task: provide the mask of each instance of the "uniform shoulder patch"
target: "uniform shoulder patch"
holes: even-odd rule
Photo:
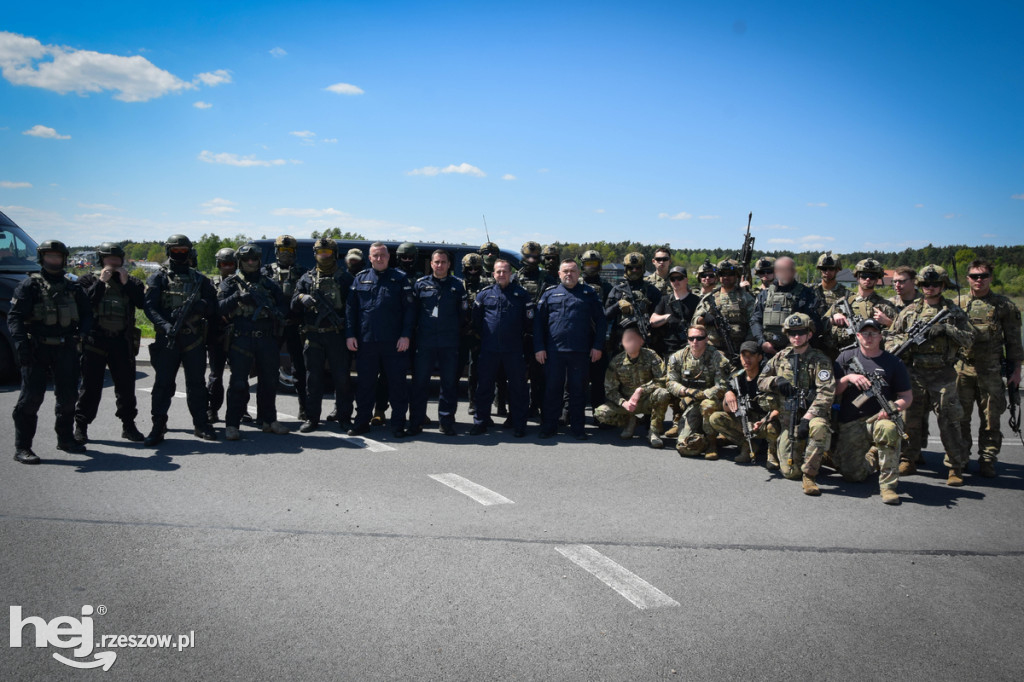
[[[818,380],[823,381],[828,381],[832,375],[830,370],[826,369],[820,369],[817,374]]]

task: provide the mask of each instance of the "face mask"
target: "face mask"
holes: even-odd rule
[[[295,253],[292,251],[283,251],[283,250],[278,253],[277,259],[280,265],[287,267],[291,266],[295,263],[296,257]]]

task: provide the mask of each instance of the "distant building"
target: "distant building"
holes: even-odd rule
[[[856,285],[857,279],[852,271],[848,268],[843,268],[836,276],[836,281],[845,284],[852,284]]]

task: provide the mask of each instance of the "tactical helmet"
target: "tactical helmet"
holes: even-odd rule
[[[488,241],[481,245],[479,251],[480,255],[498,255],[500,252],[500,247],[496,243]]]
[[[754,267],[755,273],[757,275],[765,275],[773,273],[774,265],[776,258],[764,256],[757,260]]]
[[[542,252],[542,248],[540,244],[534,241],[526,241],[521,248],[521,255],[525,257],[530,256],[540,257]]]
[[[119,245],[112,242],[104,242],[97,247],[97,254],[100,260],[107,256],[119,256],[124,262],[125,256],[125,250]]]
[[[229,247],[224,247],[217,251],[215,255],[216,264],[219,265],[223,263],[237,263],[236,253],[235,250]]]
[[[793,331],[800,332],[813,331],[813,324],[810,317],[804,313],[797,312],[791,315],[785,319],[782,329],[786,333]]]
[[[313,248],[314,254],[315,256],[316,251],[323,249],[328,249],[332,250],[335,258],[337,258],[338,252],[337,242],[333,239],[328,237],[321,237],[314,241]]]
[[[283,247],[293,249],[297,248],[297,239],[290,235],[280,235],[275,240],[275,251]]]
[[[603,262],[603,258],[601,254],[597,250],[591,249],[584,252],[581,257],[582,262],[590,261],[594,261]]]
[[[918,274],[916,280],[917,286],[940,283],[944,289],[950,285],[947,271],[941,266],[930,264],[923,268]]]
[[[543,248],[542,253],[542,258],[549,259],[553,257],[554,259],[559,260],[561,256],[560,255],[560,249],[557,245],[553,244],[549,244]]]
[[[364,258],[363,252],[358,248],[351,248],[347,253],[345,257],[346,262],[352,260],[357,259],[363,262]]]
[[[875,259],[868,258],[860,261],[856,264],[855,276],[874,276],[880,279],[884,274],[884,272],[881,264]]]
[[[187,247],[191,249],[193,245],[190,239],[186,235],[180,234],[174,234],[167,238],[165,242],[165,254],[170,258],[170,251],[172,247]]]
[[[396,257],[400,258],[404,256],[408,258],[416,258],[418,254],[418,249],[416,245],[410,242],[404,242],[398,246],[396,250]]]
[[[719,276],[735,276],[739,274],[740,264],[734,259],[725,259],[717,264],[716,269]]]
[[[66,267],[69,251],[66,245],[62,242],[58,240],[45,240],[37,246],[37,261],[41,266],[43,263],[43,257],[46,252],[57,252],[61,254],[63,259],[63,265]]]
[[[828,251],[821,254],[817,260],[816,265],[816,269],[831,268],[838,270],[842,269],[841,261],[839,257],[833,256],[832,251]]]
[[[483,268],[483,260],[479,254],[470,252],[465,254],[462,259],[462,264],[463,270],[470,268]]]
[[[699,266],[696,273],[698,277],[709,274],[712,275],[717,276],[717,271],[715,267],[711,262],[710,259],[705,259],[704,263]]]
[[[236,257],[237,261],[250,260],[254,258],[257,260],[262,260],[262,252],[257,246],[251,243],[247,243],[239,247],[236,251]]]

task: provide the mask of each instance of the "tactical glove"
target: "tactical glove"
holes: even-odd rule
[[[789,380],[783,377],[777,377],[774,386],[776,391],[784,397],[789,397],[795,394],[795,389]]]

